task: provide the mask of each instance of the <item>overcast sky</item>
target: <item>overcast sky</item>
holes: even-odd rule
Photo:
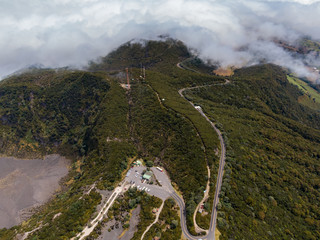
[[[304,71],[300,61],[294,59],[287,53],[275,45],[271,40],[277,38],[293,42],[303,35],[308,35],[315,39],[320,39],[320,2],[313,0],[240,0],[123,0],[0,0],[0,7],[0,77],[4,76],[29,65],[42,64],[47,67],[60,67],[68,65],[79,67],[85,64],[90,60],[106,54],[121,44],[135,38],[155,39],[159,34],[168,34],[185,42],[189,47],[196,48],[202,58],[218,61],[224,66],[233,65],[253,64],[260,59],[266,59],[270,62],[294,68],[303,75]]]

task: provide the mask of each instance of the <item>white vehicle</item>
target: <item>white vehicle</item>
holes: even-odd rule
[[[137,189],[141,190],[139,189],[141,188],[140,185],[139,186],[138,184]]]
[[[146,188],[144,187],[140,190],[142,191]]]
[[[150,189],[147,189],[147,192],[150,192]]]
[[[163,169],[159,167],[157,167],[155,168],[161,172],[163,172]]]

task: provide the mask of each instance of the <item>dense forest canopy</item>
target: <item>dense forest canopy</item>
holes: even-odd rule
[[[143,44],[127,43],[97,62],[92,62],[86,71],[56,70],[35,70],[5,79],[0,84],[0,145],[2,154],[24,157],[42,156],[49,153],[60,153],[74,160],[69,174],[63,182],[63,189],[24,224],[8,229],[0,229],[0,238],[13,239],[16,234],[31,230],[41,225],[28,239],[66,239],[76,235],[94,214],[95,208],[101,201],[101,195],[95,190],[82,199],[84,191],[95,182],[98,189],[112,190],[120,181],[134,157],[165,167],[174,185],[184,198],[186,204],[187,224],[190,232],[194,233],[192,215],[203,194],[207,180],[211,187],[208,203],[212,201],[218,167],[219,140],[210,125],[177,91],[182,88],[196,86],[206,86],[201,88],[185,91],[185,97],[201,107],[222,132],[227,146],[227,159],[218,209],[218,228],[222,234],[221,239],[320,239],[320,112],[301,104],[298,100],[303,94],[299,88],[288,81],[287,71],[278,66],[266,64],[236,70],[233,76],[221,77],[211,73],[218,66],[210,66],[193,56],[182,42],[170,39],[160,41],[148,41]],[[176,224],[176,206],[168,200],[160,217],[165,222],[165,213]],[[129,70],[131,90],[124,89],[120,84],[126,83],[125,67]],[[162,234],[179,235],[180,228],[173,228]],[[150,232],[158,234],[161,225],[155,225]],[[143,199],[147,204],[151,200],[143,194]],[[177,67],[179,62],[183,62],[184,70]],[[212,176],[207,179],[207,165]],[[60,217],[53,221],[56,213],[61,213]],[[146,69],[146,78],[141,77],[144,69]],[[131,193],[137,199],[137,193]],[[205,217],[201,222],[209,221]]]

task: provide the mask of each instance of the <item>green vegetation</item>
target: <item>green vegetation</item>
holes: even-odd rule
[[[167,39],[164,41],[142,41],[141,43],[135,42],[129,42],[121,46],[117,49],[106,56],[100,59],[99,63],[91,62],[89,68],[89,69],[95,71],[99,70],[106,71],[111,71],[118,70],[123,71],[125,68],[130,67],[140,68],[142,65],[146,67],[151,67],[156,66],[158,69],[164,66],[175,66],[179,60],[190,57],[190,54],[187,48],[181,41],[177,41],[172,39]]]
[[[137,188],[130,188],[124,195],[124,196],[119,198],[114,204],[112,208],[108,214],[109,219],[116,218],[114,219],[120,222],[125,229],[129,221],[128,212],[133,209],[140,205],[141,208],[139,216],[139,222],[137,226],[137,230],[134,235],[132,239],[140,239],[143,233],[146,229],[154,220],[156,216],[151,212],[155,208],[159,208],[161,204],[161,199],[149,195],[144,192],[137,191]]]
[[[201,104],[208,115],[217,122],[222,130],[227,146],[227,161],[221,193],[221,201],[218,207],[219,211],[217,225],[222,234],[221,239],[263,239],[267,238],[278,239],[318,239],[320,235],[319,229],[320,219],[320,212],[317,199],[320,197],[319,186],[320,131],[309,127],[307,125],[319,128],[319,114],[300,105],[297,100],[300,95],[299,90],[287,82],[286,75],[280,68],[270,65],[265,65],[243,69],[236,71],[233,83],[222,86],[215,86],[195,92],[189,92],[189,97]]]
[[[202,60],[197,57],[191,57],[181,62],[180,65],[183,68],[190,71],[198,73],[202,73],[206,74],[213,75],[213,70],[215,70],[218,68],[215,66],[208,66],[208,64],[205,64]]]
[[[160,214],[158,222],[151,227],[144,237],[144,240],[152,240],[155,236],[160,237],[162,238],[160,239],[173,240],[177,240],[181,238],[181,234],[182,234],[180,222],[179,212],[179,208],[176,204],[174,200],[170,198],[165,201],[164,206]]]
[[[308,38],[303,38],[300,42],[300,47],[307,51],[313,51],[320,52],[320,42],[312,40]]]
[[[100,194],[92,192],[79,200],[88,185],[96,183],[99,188],[113,189],[114,185],[121,179],[121,174],[127,167],[128,163],[127,159],[136,153],[129,137],[128,116],[129,107],[124,90],[114,80],[107,80],[107,76],[103,73],[71,72],[67,71],[57,72],[49,70],[44,70],[16,76],[1,82],[1,122],[0,126],[1,134],[2,153],[26,157],[40,156],[45,154],[57,152],[74,160],[70,172],[63,185],[63,190],[28,221],[17,227],[7,230],[1,230],[0,238],[13,239],[13,231],[21,232],[33,230],[38,226],[43,226],[27,238],[30,239],[48,239],[48,235],[55,239],[63,239],[72,237],[83,228],[95,211],[95,206],[100,202]],[[62,213],[59,217],[53,220],[54,214]]]
[[[175,113],[167,110],[161,107],[153,91],[144,84],[137,84],[132,87],[132,109],[131,109],[133,125],[136,132],[135,138],[139,141],[139,148],[142,154],[148,157],[157,158],[172,176],[172,180],[178,184],[180,190],[188,196],[195,190],[192,189],[198,189],[205,185],[205,177],[201,173],[205,172],[206,164],[204,160],[204,154],[201,148],[201,143],[199,138],[195,137],[195,131],[189,123]]]
[[[133,126],[136,133],[135,138],[138,142],[138,148],[141,154],[145,157],[156,159],[157,162],[165,167],[169,173],[172,181],[177,184],[184,197],[187,201],[187,210],[189,218],[192,224],[192,215],[196,205],[196,202],[200,201],[204,189],[206,184],[206,179],[204,174],[206,171],[206,165],[204,152],[201,148],[201,140],[196,136],[196,132],[191,124],[176,113],[161,107],[155,94],[146,84],[138,83],[132,87],[132,110],[131,108]]]
[[[42,226],[41,230],[30,236],[37,236],[29,239],[57,239],[70,238],[74,236],[77,232],[82,230],[83,226],[87,223],[95,210],[95,206],[100,203],[101,197],[99,193],[92,191],[89,195],[85,195],[82,199],[74,200],[72,198],[66,199],[67,202],[63,203],[70,207],[64,209],[60,209],[62,214],[56,219],[58,220],[53,220],[52,214],[47,215],[45,221],[51,223]]]
[[[186,74],[184,70],[177,70],[179,71],[173,74],[177,77],[173,78],[156,72],[148,72],[148,82],[159,95],[162,100],[163,98],[162,104],[169,109],[186,118],[193,126],[195,130],[200,137],[202,144],[201,148],[205,150],[205,154],[201,161],[195,161],[196,164],[208,164],[211,171],[211,176],[210,183],[211,189],[214,189],[218,164],[218,157],[216,153],[220,145],[217,135],[209,123],[184,99],[178,94],[178,90],[183,87],[188,86],[215,84],[219,84],[225,81],[220,78],[198,75]],[[187,195],[182,191],[186,203],[187,211],[187,223],[189,230],[192,234],[197,235],[193,229],[193,214],[199,201],[202,199],[206,184],[202,184],[196,195]],[[207,181],[207,169],[203,167],[201,172],[198,171],[197,174],[201,174]],[[209,201],[212,202],[214,191],[211,191]],[[178,183],[179,190],[181,188],[179,183]],[[172,175],[169,177],[174,180]],[[211,214],[211,208],[208,213]],[[195,188],[190,188],[194,191]]]
[[[150,224],[154,221],[156,216],[152,212],[153,208],[159,208],[161,204],[161,200],[153,196],[148,196],[150,195],[145,194],[143,200],[142,199],[141,209],[139,217],[140,221],[137,227],[138,229],[135,233],[132,239],[133,240],[140,240],[143,233]]]
[[[209,229],[211,218],[211,208],[213,200],[214,199],[208,199],[204,204],[204,209],[203,213],[197,212],[196,219],[196,221],[199,227],[201,227],[203,229]]]
[[[184,45],[178,41],[169,39],[162,42],[149,41],[144,46],[127,43],[103,59],[101,64],[92,64],[90,69],[108,70],[123,69],[128,66],[140,67],[140,65],[147,66],[150,70],[146,72],[146,79],[140,79],[141,73],[139,69],[131,69],[129,78],[133,78],[131,95],[133,100],[132,117],[134,127],[135,139],[139,140],[136,145],[140,155],[144,155],[144,158],[152,158],[156,164],[163,165],[169,173],[172,180],[181,192],[185,200],[187,209],[187,224],[191,233],[195,234],[192,217],[196,206],[202,198],[207,179],[207,173],[206,164],[210,166],[211,174],[210,185],[214,189],[218,164],[218,157],[216,153],[220,145],[217,135],[208,122],[184,99],[178,94],[178,90],[184,87],[224,83],[224,78],[180,69],[175,64],[191,56]],[[204,64],[194,59],[186,64],[200,72],[208,72],[210,68],[204,68]],[[152,60],[149,56],[161,56]],[[210,191],[211,198],[215,191]],[[135,110],[138,103],[140,107]],[[190,66],[193,62],[196,66]],[[113,56],[122,56],[117,58]],[[183,168],[180,166],[189,166]],[[138,101],[136,104],[135,97]]]
[[[302,104],[315,110],[320,110],[320,92],[319,92],[308,84],[308,83],[303,81],[298,78],[291,76],[288,75],[287,78],[290,83],[298,87],[301,91],[303,95],[298,98],[298,101]]]
[[[227,163],[225,167],[217,224],[222,234],[221,239],[320,239],[319,181],[320,167],[320,115],[318,106],[310,103],[318,104],[319,94],[296,78],[288,77],[282,69],[273,65],[263,65],[240,69],[235,72],[229,84],[222,84],[226,79],[208,74],[212,70],[196,59],[192,59],[188,50],[181,42],[168,39],[160,42],[150,41],[144,44],[128,43],[101,59],[101,63],[92,63],[89,68],[92,72],[39,70],[12,77],[0,83],[0,139],[1,153],[25,157],[38,156],[56,152],[74,159],[70,173],[64,182],[62,191],[29,220],[18,227],[0,230],[0,239],[13,239],[16,234],[42,226],[27,239],[69,239],[82,229],[94,215],[95,209],[101,199],[96,190],[85,196],[84,191],[95,182],[98,188],[112,190],[128,166],[130,157],[143,157],[147,166],[160,165],[167,170],[173,183],[181,193],[186,203],[187,223],[190,232],[194,234],[192,218],[196,206],[202,198],[207,181],[207,164],[211,171],[208,215],[202,217],[198,214],[197,223],[204,228],[208,227],[218,165],[219,139],[209,123],[178,93],[178,89],[195,86],[207,86],[183,92],[185,97],[201,107],[223,133],[227,149]],[[117,219],[127,228],[130,216],[123,214],[141,204],[140,223],[133,239],[138,239],[154,218],[151,212],[152,208],[160,206],[161,200],[131,189],[123,198],[117,200],[109,216]],[[179,239],[181,232],[176,206],[171,200],[167,200],[159,221],[146,236],[146,240],[159,235],[164,239]],[[124,70],[129,67],[131,90],[127,92],[118,85],[125,80]],[[178,69],[176,64],[186,59],[185,66],[195,71]],[[147,67],[146,80],[141,77],[141,65]],[[104,71],[111,71],[114,78],[110,78]],[[99,229],[90,236],[97,237]]]
[[[88,125],[95,119],[95,111],[105,94],[109,90],[110,86],[100,75],[81,72],[69,72],[57,74],[53,71],[44,71],[44,73],[38,72],[34,74],[30,73],[1,82],[0,99],[1,110],[0,111],[1,120],[0,128],[1,134],[1,152],[20,157],[36,155],[40,153],[42,155],[56,151],[63,152],[65,155],[72,156],[84,155],[83,143],[82,140]]]

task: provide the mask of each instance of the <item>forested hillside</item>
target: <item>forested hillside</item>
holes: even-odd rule
[[[27,239],[68,239],[76,235],[94,215],[101,198],[96,190],[83,197],[84,193],[94,184],[99,189],[112,190],[122,179],[133,158],[141,158],[146,162],[152,162],[165,168],[169,174],[174,186],[182,195],[186,204],[187,225],[190,232],[195,234],[192,218],[194,211],[202,196],[208,179],[210,186],[209,199],[206,204],[208,215],[198,218],[204,226],[208,226],[217,174],[220,145],[217,135],[208,122],[177,92],[182,88],[200,86],[204,87],[184,91],[185,97],[201,107],[222,132],[227,146],[227,162],[224,173],[217,225],[223,239],[320,239],[320,112],[298,103],[303,94],[298,87],[289,83],[286,71],[275,65],[261,65],[236,70],[233,76],[228,78],[216,76],[211,72],[215,67],[206,65],[191,54],[182,42],[170,39],[160,41],[148,41],[127,43],[97,62],[92,62],[86,71],[52,70],[36,70],[6,79],[0,83],[0,145],[2,154],[24,157],[42,156],[49,153],[59,153],[73,159],[72,167],[68,176],[63,182],[63,189],[56,196],[28,221],[17,227],[0,230],[0,239],[13,239],[15,235],[41,227]],[[164,214],[170,210],[169,216],[176,224],[176,207],[171,200],[166,202],[165,211],[159,217],[165,221]],[[167,236],[170,232],[179,236],[180,228],[159,233],[163,225],[157,224],[151,230],[152,234]],[[125,68],[129,68],[130,90],[123,88],[126,81]],[[183,61],[186,67],[182,69],[176,65]],[[212,175],[208,178],[207,165]],[[54,220],[54,216],[59,213],[59,217]]]
[[[188,97],[202,106],[209,116],[219,124],[224,133],[227,144],[227,168],[221,194],[222,200],[218,207],[220,211],[217,225],[222,233],[222,239],[318,239],[320,235],[320,209],[319,205],[320,193],[320,148],[319,113],[298,104],[297,99],[300,94],[298,88],[288,83],[286,79],[286,74],[278,67],[270,65],[265,65],[242,69],[236,72],[232,82],[223,86],[214,86],[188,92]]]
[[[186,92],[186,96],[204,109],[224,132],[224,137],[228,145],[227,153],[228,159],[221,196],[223,200],[219,206],[218,228],[221,230],[223,239],[233,238],[274,239],[282,238],[286,239],[307,237],[311,239],[317,239],[320,233],[315,229],[319,228],[319,177],[320,115],[318,111],[311,109],[300,104],[298,100],[303,93],[295,86],[289,83],[287,79],[287,73],[278,66],[270,65],[263,65],[240,69],[230,78],[231,84],[221,85],[215,83],[225,80],[218,77],[201,74],[198,64],[192,65],[192,61],[188,61],[188,68],[184,70],[179,69],[171,62],[179,62],[183,56],[174,55],[170,61],[159,61],[148,68],[154,72],[147,72],[146,81],[164,100],[162,104],[189,117],[197,114],[188,109],[188,105],[183,105],[177,91],[182,87],[214,84],[212,86]],[[211,131],[212,140],[207,139],[204,131],[206,123],[191,117],[192,121],[205,144],[208,158],[214,155],[210,149],[211,145],[218,146],[215,133]],[[145,55],[137,55],[136,51],[126,51],[127,57],[121,60],[133,58],[142,65],[146,60]],[[150,48],[141,46],[142,52],[147,54]],[[169,43],[167,49],[175,49]],[[215,174],[216,164],[211,170]],[[299,209],[310,209],[303,213]],[[184,55],[185,59],[191,56]]]
[[[85,225],[95,211],[95,207],[99,204],[101,197],[95,190],[88,195],[82,196],[87,188],[94,183],[101,189],[113,189],[115,185],[121,178],[121,174],[127,167],[129,158],[135,155],[134,147],[129,138],[128,115],[129,107],[125,92],[118,83],[111,79],[104,73],[97,73],[66,71],[59,72],[48,70],[37,70],[37,71],[10,78],[1,83],[1,121],[2,150],[3,154],[27,157],[41,156],[48,153],[59,153],[67,156],[73,160],[69,175],[63,181],[63,190],[56,195],[49,203],[44,206],[28,221],[21,226],[0,230],[0,239],[12,239],[17,233],[27,231],[41,226],[39,230],[28,238],[33,239],[36,235],[37,239],[63,239],[72,237]],[[54,215],[60,213],[59,218],[53,221]]]
[[[84,72],[63,72],[56,74],[55,71],[48,70],[24,74],[1,82],[0,94],[1,114],[1,151],[19,156],[42,153],[43,154],[53,152],[52,148],[57,148],[68,151],[71,154],[81,155],[85,154],[85,147],[83,142],[84,136],[90,124],[92,124],[97,114],[96,110],[109,89],[111,85],[104,80],[103,81],[101,76]]]

